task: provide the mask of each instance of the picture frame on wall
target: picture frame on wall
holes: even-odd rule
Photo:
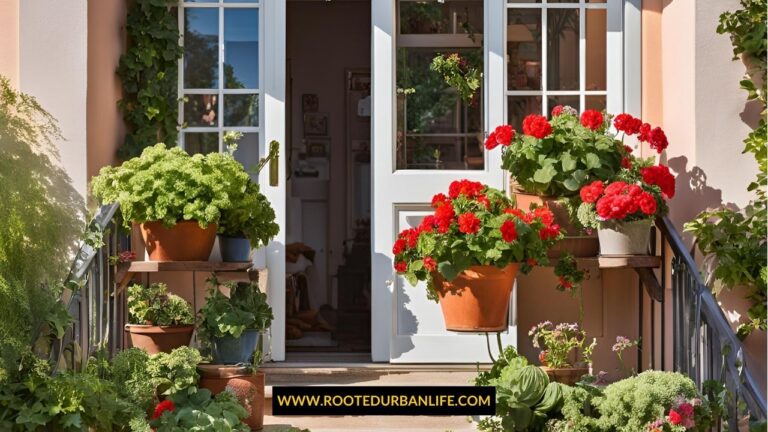
[[[329,124],[328,113],[312,112],[304,113],[303,121],[304,131],[304,136],[315,136],[319,137],[324,136],[328,136]]]
[[[370,91],[371,84],[371,80],[370,73],[363,73],[349,72],[349,89],[353,91]]]
[[[306,158],[328,158],[328,150],[330,147],[330,138],[315,138],[313,139],[305,139],[305,144]]]
[[[306,113],[309,112],[317,112],[319,108],[319,98],[317,94],[302,94],[302,112]]]

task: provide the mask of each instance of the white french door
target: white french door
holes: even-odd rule
[[[372,0],[372,7],[372,131],[373,183],[372,258],[373,269],[372,292],[372,357],[373,361],[449,363],[488,362],[485,336],[480,334],[462,334],[445,331],[439,305],[427,299],[424,285],[413,287],[393,273],[392,243],[401,230],[418,225],[422,217],[430,212],[429,204],[434,194],[446,191],[451,181],[466,178],[500,188],[504,186],[504,174],[501,169],[500,152],[483,152],[483,132],[504,122],[504,0],[451,1],[428,3],[399,0]],[[433,56],[457,51],[465,58],[484,64],[483,86],[474,104],[465,104],[456,96],[442,90],[427,68]],[[504,344],[515,344],[516,333],[514,321],[510,319],[510,326],[503,335]],[[442,18],[429,22],[428,17],[436,14]]]

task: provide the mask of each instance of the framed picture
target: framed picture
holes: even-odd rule
[[[370,73],[362,73],[350,72],[349,81],[349,89],[355,91],[370,91],[371,81]]]
[[[307,112],[317,112],[319,108],[319,97],[315,94],[302,94],[302,112],[306,113]]]
[[[326,139],[309,139],[305,140],[306,156],[309,158],[324,158],[328,157],[328,150],[330,147],[330,139],[324,138]]]
[[[304,114],[303,120],[304,124],[304,136],[328,136],[328,113],[310,112]]]

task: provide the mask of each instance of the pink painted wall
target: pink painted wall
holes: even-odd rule
[[[18,88],[19,84],[19,0],[0,0],[0,74],[9,79],[12,86]]]

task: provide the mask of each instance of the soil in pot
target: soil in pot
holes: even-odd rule
[[[221,251],[222,260],[226,262],[246,262],[250,260],[251,247],[250,242],[246,237],[234,237],[218,234],[220,253]]]
[[[212,351],[213,362],[217,364],[227,364],[250,363],[252,355],[258,344],[261,331],[251,329],[243,331],[239,338],[235,338],[231,336],[226,336],[222,338],[213,338]]]
[[[572,386],[576,384],[580,380],[582,376],[589,373],[589,368],[551,368],[547,366],[540,366],[547,374],[551,382],[556,382],[567,385]]]
[[[141,234],[151,261],[207,261],[211,253],[216,236],[217,224],[209,224],[207,228],[201,229],[197,221],[179,221],[172,227],[168,228],[159,221],[140,223]]]
[[[132,346],[146,350],[150,354],[156,354],[160,352],[170,353],[174,349],[189,345],[195,327],[191,325],[177,326],[160,326],[138,325],[126,324],[125,328],[128,332],[130,341]]]
[[[642,221],[624,222],[606,224],[598,229],[598,233],[600,248],[600,256],[647,255],[650,237],[651,221],[641,220]]]
[[[263,426],[265,395],[265,378],[264,373],[260,372],[253,373],[250,368],[220,365],[199,365],[198,370],[201,377],[199,383],[200,387],[208,389],[215,395],[226,390],[234,394],[248,413],[248,417],[243,420],[251,430],[260,430]]]
[[[519,264],[515,263],[502,269],[492,266],[473,266],[464,271],[454,281],[447,281],[437,271],[432,274],[435,288],[438,294],[439,301],[444,317],[446,329],[451,331],[468,332],[484,332],[505,330],[507,326],[508,309],[513,283],[519,269]]]
[[[598,255],[600,249],[598,239],[596,234],[588,235],[584,233],[571,222],[567,209],[559,202],[557,197],[544,197],[517,191],[513,191],[512,193],[517,208],[527,212],[534,203],[537,206],[544,206],[550,209],[554,215],[555,221],[562,228],[566,231],[566,237],[557,243],[549,250],[548,255],[551,258],[557,258],[567,252],[571,253],[574,257],[593,257]]]

